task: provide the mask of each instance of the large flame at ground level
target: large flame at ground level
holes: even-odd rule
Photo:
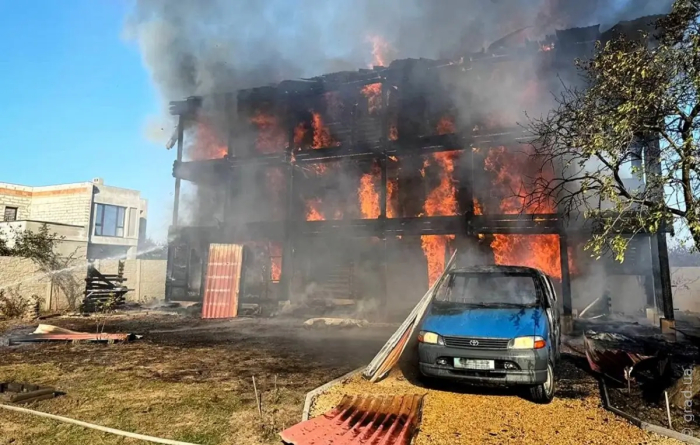
[[[456,152],[441,152],[432,154],[433,161],[440,166],[440,184],[429,193],[424,204],[424,208],[426,216],[449,216],[458,214],[458,203],[456,197],[455,181],[453,177]],[[421,239],[421,245],[428,263],[428,280],[430,286],[438,278],[444,269],[447,249],[450,241],[454,239],[455,235],[423,235]],[[429,165],[427,158],[421,173],[425,176],[425,170]]]
[[[558,235],[546,234],[548,235],[524,235],[496,234],[491,244],[496,264],[501,265],[513,265],[531,267],[541,270],[551,277],[560,280],[562,276],[561,269],[559,242]]]
[[[421,246],[426,257],[428,270],[428,285],[431,286],[440,276],[444,270],[445,266],[447,251],[450,241],[455,239],[455,235],[423,235],[421,238]]]
[[[545,214],[556,213],[556,207],[550,199],[531,199],[532,185],[532,178],[541,177],[550,173],[537,168],[541,163],[531,161],[527,151],[507,151],[505,147],[499,147],[490,150],[485,162],[485,170],[492,172],[494,176],[493,184],[495,189],[501,191],[503,196],[500,203],[500,211],[504,214]],[[503,265],[514,265],[532,267],[541,270],[551,277],[561,281],[562,277],[559,236],[555,234],[529,235],[507,234],[494,234],[491,244],[496,264]],[[475,213],[480,215],[481,207],[475,200]],[[572,257],[569,256],[569,271],[574,271]]]

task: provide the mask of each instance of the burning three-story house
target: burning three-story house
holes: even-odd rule
[[[167,286],[168,300],[201,300],[207,293],[235,299],[218,316],[235,316],[239,304],[255,303],[274,308],[282,301],[319,303],[323,306],[347,305],[390,317],[406,312],[442,271],[447,257],[457,248],[461,263],[526,265],[544,270],[559,286],[564,316],[587,304],[608,289],[614,310],[638,314],[651,307],[672,321],[673,313],[665,234],[635,234],[622,264],[607,257],[595,262],[582,248],[594,228],[579,215],[563,215],[553,200],[524,200],[530,179],[555,173],[544,170],[527,148],[532,137],[518,124],[524,110],[546,111],[551,93],[563,82],[576,82],[574,58],[591,56],[595,42],[649,27],[650,17],[620,24],[601,34],[598,26],[559,31],[543,41],[529,41],[516,32],[483,51],[448,60],[406,59],[358,71],[342,72],[225,94],[191,98],[171,104],[171,114],[179,116],[174,215],[170,235]],[[192,225],[179,224],[181,180],[196,184],[195,202],[188,205]],[[190,160],[183,162],[183,153],[189,145]]]

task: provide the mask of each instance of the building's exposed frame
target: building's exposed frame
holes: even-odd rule
[[[558,234],[560,242],[563,312],[571,316],[572,306],[568,253],[569,240],[591,232],[590,224],[568,220],[559,215],[508,215],[504,214],[474,215],[470,180],[474,167],[471,147],[506,146],[528,141],[528,135],[521,129],[505,129],[494,134],[470,135],[451,134],[409,139],[390,140],[387,101],[386,94],[382,94],[382,136],[376,144],[344,145],[293,153],[295,120],[290,116],[285,122],[288,136],[287,149],[273,154],[236,155],[228,143],[228,153],[223,159],[183,162],[183,138],[187,121],[194,118],[203,100],[200,96],[171,103],[171,114],[179,117],[177,132],[177,159],[172,172],[176,179],[171,238],[177,233],[195,233],[211,242],[218,242],[269,239],[283,242],[281,287],[283,295],[288,295],[292,277],[294,241],[301,237],[328,234],[351,234],[357,229],[365,236],[377,236],[384,240],[395,235],[423,235],[454,234],[471,237],[481,234]],[[286,170],[286,214],[284,220],[251,223],[234,226],[225,221],[222,227],[178,227],[180,185],[182,178],[197,183],[203,178],[221,175],[232,178],[234,168],[250,165],[284,166]],[[380,194],[380,216],[376,219],[307,221],[291,206],[299,165],[337,161],[342,159],[378,161],[381,171]],[[464,215],[439,217],[387,218],[387,164],[394,158],[428,154],[442,151],[462,151],[471,173],[455,180],[465,183],[467,192],[462,198],[461,208],[468,209]],[[323,77],[302,81],[285,81],[277,86],[239,92],[238,96],[254,94],[272,94],[280,104],[292,103],[299,96],[381,83],[383,92],[388,90],[387,86],[401,81],[402,70],[388,68],[376,68],[372,70],[362,70],[346,82],[333,82]],[[673,320],[673,307],[665,233],[636,235],[650,238],[654,297],[665,318]],[[648,275],[648,271],[623,266],[618,267],[620,274]],[[514,58],[488,56],[478,59],[478,63],[495,63]],[[458,69],[459,65],[431,61],[433,69]],[[169,249],[168,276],[172,276],[173,249]],[[231,93],[224,97],[230,108],[237,101]],[[590,40],[576,44],[591,45]]]

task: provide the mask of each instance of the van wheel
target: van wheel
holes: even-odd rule
[[[533,402],[541,404],[548,404],[554,399],[555,385],[553,367],[550,361],[547,367],[547,380],[543,383],[530,388],[530,397]]]

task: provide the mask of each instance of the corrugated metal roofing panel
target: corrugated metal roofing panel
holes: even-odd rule
[[[206,281],[202,310],[202,318],[208,319],[223,318],[233,318],[237,316],[238,312],[239,293],[243,258],[243,246],[234,244],[210,244]]]
[[[419,425],[424,395],[380,396],[370,396],[366,395],[352,396],[346,395],[336,408],[320,416],[298,424],[280,433],[282,440],[288,444],[299,445],[324,445],[363,444],[370,445],[409,444]]]

